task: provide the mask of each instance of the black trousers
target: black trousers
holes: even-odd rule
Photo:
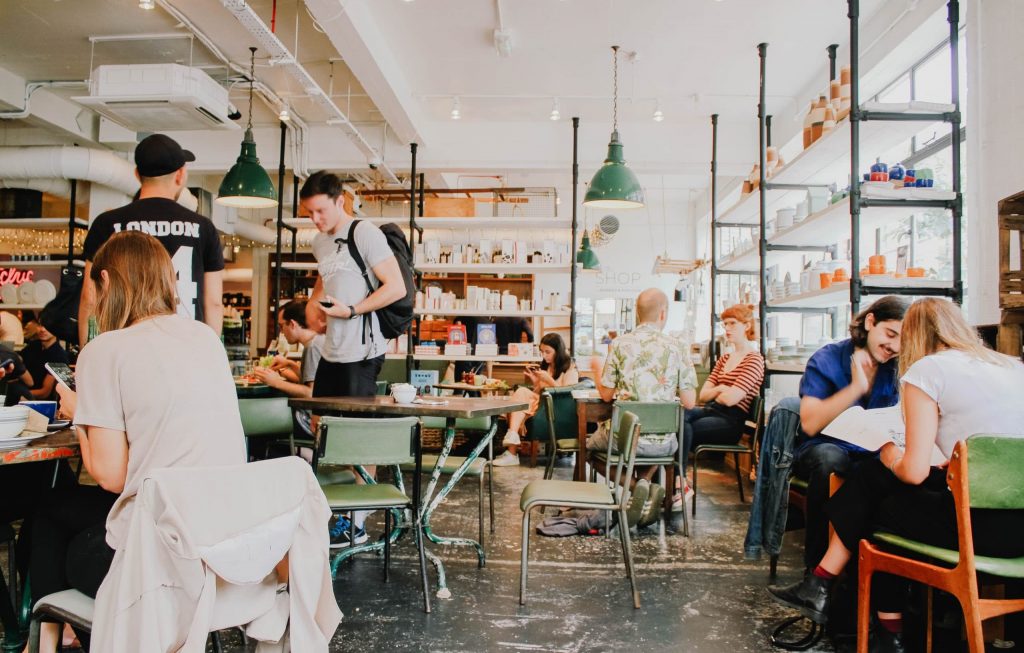
[[[827,503],[826,512],[844,546],[856,556],[860,541],[879,529],[932,545],[953,549],[958,549],[957,528],[954,500],[946,484],[946,469],[933,468],[925,481],[919,485],[909,485],[900,481],[877,457],[857,463],[843,485]],[[971,509],[971,518],[976,554],[1001,557],[1018,557],[1024,555],[1024,511]],[[878,574],[874,582],[873,605],[882,612],[900,612],[906,582],[886,574]]]
[[[733,445],[739,442],[743,432],[744,412],[730,407],[720,407],[715,405],[684,410],[684,425],[683,448],[681,460],[686,461],[691,451],[697,446],[709,444],[716,444]]]
[[[112,562],[114,551],[105,543],[105,523],[107,515],[118,495],[96,486],[82,486],[63,490],[53,490],[42,500],[31,525],[30,581],[34,603],[48,594],[68,589],[75,589],[89,596],[94,597]]]
[[[369,397],[376,395],[376,382],[382,367],[385,357],[381,356],[374,358],[346,363],[337,363],[322,359],[318,365],[314,381],[312,396],[317,397],[348,396]]]

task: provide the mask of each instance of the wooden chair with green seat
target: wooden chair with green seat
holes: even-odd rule
[[[931,651],[932,587],[954,595],[963,608],[969,653],[985,653],[981,621],[1001,615],[1024,610],[1024,599],[983,599],[979,597],[979,573],[990,579],[1024,579],[1024,558],[997,558],[975,555],[971,515],[971,509],[1002,510],[1024,510],[1024,485],[1021,481],[1021,471],[1024,467],[1024,439],[1011,437],[979,434],[957,443],[947,471],[947,484],[953,495],[958,525],[958,550],[940,548],[889,533],[877,532],[868,540],[860,540],[859,560],[858,653],[867,653],[871,582],[873,573],[888,573],[928,585],[928,621],[926,648]]]
[[[528,572],[528,559],[531,510],[539,506],[562,506],[582,509],[615,511],[618,517],[620,541],[625,563],[627,576],[630,580],[634,607],[640,608],[640,596],[637,584],[626,512],[630,496],[628,480],[632,475],[640,429],[639,418],[633,413],[623,411],[614,435],[618,450],[625,453],[617,457],[613,488],[602,482],[590,482],[546,479],[531,481],[522,492],[520,506],[523,513],[519,604],[524,605]]]
[[[318,465],[353,466],[360,470],[366,484],[320,483],[328,503],[333,513],[351,513],[357,510],[384,510],[384,581],[389,580],[390,550],[392,535],[392,511],[409,510],[418,554],[423,587],[425,612],[430,612],[429,590],[422,530],[419,526],[422,456],[419,419],[412,417],[389,418],[382,419],[326,416],[320,418]],[[367,465],[391,466],[395,483],[378,483],[361,469]],[[413,463],[412,498],[408,496],[401,486],[400,465]],[[336,576],[342,556],[338,555],[332,563],[332,578]],[[350,532],[350,541],[354,541],[354,532]]]
[[[619,417],[626,410],[640,417],[640,435],[651,434],[677,433],[677,437],[682,431],[681,426],[682,408],[678,402],[657,402],[617,401],[614,406],[611,423],[613,431]],[[664,537],[667,519],[670,514],[675,483],[675,468],[680,463],[677,455],[656,457],[637,456],[636,465],[640,467],[658,466],[658,481],[665,490],[665,500],[659,523],[659,537]],[[608,451],[591,452],[590,456],[593,461],[605,465],[606,461],[614,463],[619,456],[611,452],[612,439],[609,439]],[[688,519],[684,509],[683,516],[683,536],[689,536]]]
[[[476,478],[478,482],[478,541],[483,545],[485,541],[484,490],[484,478],[486,470],[489,507],[490,533],[495,533],[495,521],[493,479],[493,471],[489,463],[493,458],[493,445],[489,442],[486,459],[482,456],[475,459],[465,473],[466,477]],[[455,429],[486,432],[491,429],[490,417],[479,417],[477,418],[461,418],[456,420]],[[440,473],[450,476],[465,462],[466,457],[449,455]],[[446,429],[446,418],[425,417],[421,419],[422,427]],[[434,454],[424,454],[421,461],[425,469],[432,470],[440,457]],[[402,465],[402,472],[412,471],[412,464]]]
[[[763,426],[763,418],[764,398],[756,395],[753,399],[744,424],[744,432],[739,442],[733,445],[719,444],[712,444],[700,445],[695,448],[692,455],[692,482],[693,496],[691,500],[691,509],[694,517],[696,513],[697,489],[697,466],[698,458],[701,453],[712,451],[732,453],[734,458],[735,471],[740,502],[745,502],[743,483],[743,476],[740,463],[740,454],[754,455],[754,447],[760,437]],[[749,438],[748,445],[744,443],[743,438]]]

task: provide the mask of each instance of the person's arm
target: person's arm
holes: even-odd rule
[[[379,282],[377,289],[354,306],[357,315],[363,315],[388,306],[406,295],[406,287],[397,261],[393,256],[371,267]],[[324,309],[325,313],[330,316],[342,319],[348,319],[352,316],[349,307],[340,303],[332,297],[324,295],[325,299],[333,302],[333,306]]]
[[[719,376],[726,359],[724,356],[718,359],[710,374],[701,388],[699,398],[702,403],[707,403],[716,400],[721,391],[719,384]]]
[[[223,324],[223,270],[212,272],[205,272],[203,276],[204,292],[204,322],[213,329],[216,334],[221,335]]]
[[[939,408],[937,402],[915,385],[904,382],[901,394],[906,428],[906,450],[901,452],[895,444],[886,444],[880,452],[880,459],[900,481],[912,485],[919,485],[929,476],[931,465],[931,458],[938,432],[939,416]]]
[[[42,385],[38,388],[29,390],[35,399],[46,399],[52,395],[57,380],[52,376],[46,373],[42,381]]]
[[[320,323],[324,321],[325,308],[319,303],[324,297],[323,278],[318,276],[306,305],[306,314],[307,324]]]
[[[265,368],[257,368],[252,371],[254,376],[271,387],[280,390],[291,397],[304,398],[312,397],[312,386],[287,380],[275,371]]]
[[[94,314],[96,302],[96,290],[95,285],[90,276],[92,267],[91,261],[85,261],[83,281],[80,293],[80,302],[78,314],[78,323],[79,347],[84,346],[87,341],[88,333],[88,326],[89,318]]]
[[[125,432],[113,429],[83,425],[78,425],[76,432],[80,447],[80,456],[86,469],[94,480],[104,489],[110,492],[119,493],[123,491],[128,469],[128,440]],[[77,393],[61,385],[56,387],[60,398],[60,416],[73,420],[77,406]]]
[[[610,350],[601,373],[596,383],[599,395],[604,402],[609,403],[614,401],[621,377],[621,372],[622,356],[618,347],[613,343]]]
[[[810,437],[816,436],[841,413],[856,403],[870,388],[864,367],[865,363],[863,358],[869,356],[862,350],[854,353],[851,362],[851,369],[852,379],[850,384],[828,397],[823,398],[806,395],[802,397],[800,406],[801,428]],[[809,367],[805,374],[809,372],[816,373]]]
[[[680,369],[678,381],[678,397],[683,408],[688,410],[694,408],[696,404],[697,394],[697,377],[695,369],[686,351],[679,349],[680,363]]]
[[[745,397],[757,395],[763,379],[764,373],[763,361],[759,355],[747,355],[736,369],[737,375],[736,385],[721,385],[716,402],[725,406],[737,406]]]

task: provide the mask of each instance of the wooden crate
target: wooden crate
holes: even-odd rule
[[[1000,352],[1020,358],[1023,350],[1022,327],[1024,323],[1024,192],[1000,200],[998,208],[999,246],[999,301],[1002,312],[997,338],[997,347]]]

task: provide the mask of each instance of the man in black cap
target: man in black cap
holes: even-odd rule
[[[86,264],[79,311],[79,343],[85,345],[89,318],[95,312],[96,290],[90,278],[91,262],[98,249],[115,233],[127,230],[138,230],[156,237],[169,252],[177,275],[178,313],[207,323],[217,334],[221,332],[223,315],[222,294],[224,261],[221,241],[211,220],[178,204],[177,200],[187,183],[186,163],[196,160],[193,153],[184,149],[174,140],[162,134],[153,134],[140,141],[135,150],[136,175],[141,185],[137,200],[125,206],[105,212],[94,220],[85,239],[84,250]]]

